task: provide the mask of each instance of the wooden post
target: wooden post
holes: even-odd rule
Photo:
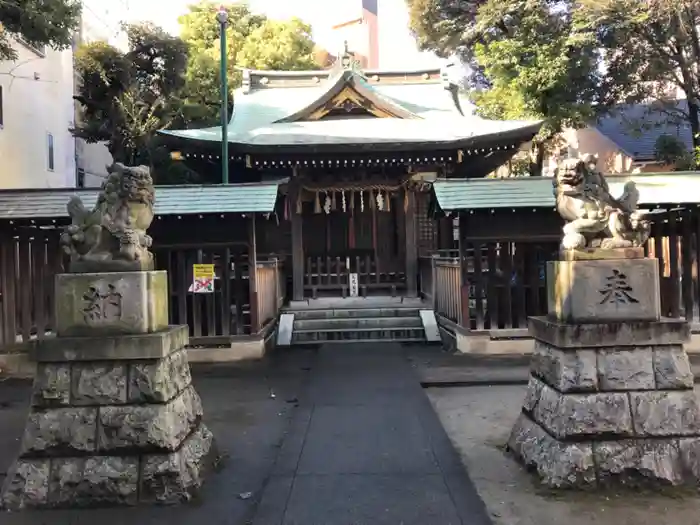
[[[418,256],[415,213],[416,211],[416,201],[415,194],[409,189],[405,188],[406,196],[405,225],[406,253],[406,271],[407,297],[417,297],[418,293],[417,288],[417,274]]]
[[[257,282],[257,253],[256,230],[256,219],[255,214],[251,214],[249,225],[249,282],[251,335],[260,332],[260,323],[258,307]]]
[[[301,301],[304,297],[304,262],[303,239],[303,218],[302,214],[297,213],[296,205],[301,189],[292,181],[289,194],[290,200],[291,227],[292,247],[292,258],[293,288],[292,299],[295,301]]]
[[[470,328],[469,307],[469,280],[466,248],[467,226],[467,216],[463,213],[458,214],[458,243],[459,253],[460,275],[460,301],[459,324],[464,328]]]

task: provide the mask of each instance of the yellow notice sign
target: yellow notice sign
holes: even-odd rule
[[[192,293],[213,293],[214,291],[215,270],[213,264],[193,264],[193,282]]]

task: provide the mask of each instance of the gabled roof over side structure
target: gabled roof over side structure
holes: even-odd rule
[[[440,208],[445,212],[449,211],[512,208],[555,208],[555,201],[553,179],[549,177],[521,177],[505,179],[446,179],[434,181],[433,187]],[[644,207],[663,205],[700,204],[700,172],[677,172],[660,174],[610,175],[606,176],[612,194],[617,197],[623,193],[624,184],[630,180],[635,182],[640,194],[639,204]]]
[[[411,71],[360,71],[344,58],[333,69],[325,71],[282,72],[278,71],[244,71],[244,85],[234,93],[234,110],[227,130],[232,152],[244,153],[270,150],[271,145],[285,148],[286,152],[319,151],[341,151],[347,147],[376,145],[378,150],[390,151],[404,143],[413,146],[432,144],[442,148],[475,146],[484,141],[497,141],[501,138],[518,145],[531,140],[541,127],[541,122],[523,121],[490,121],[463,112],[455,86],[446,82],[439,69]],[[221,141],[221,128],[217,127],[186,130],[161,130],[176,144],[184,147],[182,140],[203,144]]]
[[[156,215],[178,215],[220,213],[268,213],[273,212],[278,195],[279,185],[287,181],[283,179],[274,182],[221,185],[204,185],[156,186],[155,191],[156,199],[154,209]],[[60,218],[68,217],[67,206],[69,199],[75,195],[80,196],[87,208],[94,208],[100,189],[58,189],[56,190],[10,190],[0,191],[0,220]]]

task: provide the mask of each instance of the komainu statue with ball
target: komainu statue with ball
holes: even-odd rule
[[[562,249],[571,250],[592,248],[615,249],[619,248],[642,247],[650,236],[650,222],[644,218],[644,212],[638,209],[639,194],[634,182],[630,181],[625,184],[622,197],[614,198],[610,193],[607,182],[597,167],[597,157],[590,155],[580,159],[565,159],[556,170],[554,178],[554,187],[557,211],[567,222],[563,229]]]
[[[154,218],[154,204],[155,200],[153,182],[149,170],[146,166],[130,167],[116,163],[108,168],[109,174],[100,191],[94,209],[88,210],[77,195],[68,202],[68,210],[72,223],[64,231],[61,237],[61,247],[71,258],[69,270],[72,273],[82,273],[144,271],[154,270],[153,254],[149,251],[153,240],[145,233]]]

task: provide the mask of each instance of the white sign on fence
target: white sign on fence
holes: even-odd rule
[[[349,273],[349,293],[351,297],[358,297],[359,293],[359,281],[357,273]]]

